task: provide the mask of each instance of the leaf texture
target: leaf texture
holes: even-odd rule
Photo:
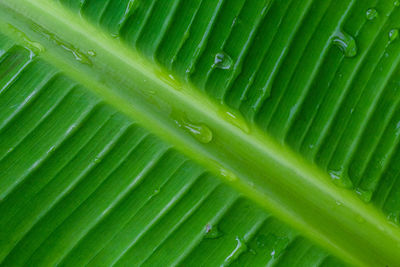
[[[322,1],[318,0],[252,1],[73,0],[46,1],[12,0],[0,4],[0,85],[0,261],[2,266],[177,266],[322,266],[357,265],[394,266],[398,263],[400,202],[398,185],[400,116],[398,105],[400,42],[389,39],[388,32],[399,26],[400,9],[391,1]],[[277,161],[271,161],[251,145],[246,152],[245,145],[257,139],[260,131],[262,145],[279,154]],[[195,122],[201,114],[209,115],[222,108],[229,111],[218,113],[214,127]],[[124,66],[123,55],[143,69],[144,76]],[[74,18],[70,25],[49,19],[54,11],[53,17]],[[365,16],[369,7],[377,10],[378,16],[370,20]],[[232,133],[232,146],[225,145],[227,131]],[[238,129],[234,131],[219,123],[231,122]],[[105,40],[93,50],[88,49],[95,40]],[[199,112],[191,109],[200,94]],[[385,214],[396,226],[387,223],[381,213]],[[324,170],[322,176],[309,165]],[[177,114],[175,107],[186,112]],[[171,93],[167,87],[178,90]],[[242,138],[244,143],[234,144]]]

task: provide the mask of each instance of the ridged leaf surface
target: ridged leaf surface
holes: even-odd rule
[[[0,265],[5,266],[275,266],[397,266],[400,261],[400,185],[400,108],[400,41],[397,36],[400,25],[400,2],[391,0],[263,0],[257,1],[247,0],[3,0],[0,5]]]

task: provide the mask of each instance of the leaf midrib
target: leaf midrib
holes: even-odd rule
[[[47,50],[41,56],[46,60],[100,96],[107,102],[139,123],[205,167],[252,200],[324,247],[328,248],[331,252],[349,262],[357,265],[370,264],[382,265],[388,262],[395,263],[400,261],[397,252],[400,248],[400,232],[397,227],[390,225],[379,211],[371,205],[367,205],[357,198],[353,192],[336,186],[330,182],[327,174],[305,161],[298,155],[283,147],[252,125],[250,133],[243,131],[247,122],[238,117],[233,123],[226,115],[230,110],[215,103],[189,85],[169,80],[167,72],[140,57],[137,53],[70,13],[51,1],[43,0],[6,0],[0,4],[0,13],[3,21],[0,30],[17,39],[4,23],[11,23],[34,40],[40,42]],[[31,27],[30,20],[82,50],[94,49],[97,54],[92,66],[76,62],[71,55],[41,33]],[[179,117],[188,113],[191,121],[208,125],[213,133],[213,140],[207,144],[200,143],[176,125],[176,121]],[[149,101],[154,101],[162,106],[158,108]],[[150,96],[146,94],[150,91],[156,91]]]

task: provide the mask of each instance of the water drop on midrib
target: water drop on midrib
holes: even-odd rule
[[[209,143],[212,139],[212,133],[211,131],[206,125],[202,124],[195,124],[186,122],[186,123],[183,124],[183,128],[184,128],[194,137],[199,141],[202,143]]]
[[[240,129],[245,133],[250,133],[250,129],[246,122],[241,115],[233,111],[227,111],[223,113],[223,117],[225,117],[227,121],[228,121],[235,126]]]
[[[343,31],[338,31],[333,39],[333,44],[335,45],[341,50],[345,57],[349,57],[349,58],[353,57],[357,55],[357,47],[355,39],[350,35],[347,33]]]
[[[195,139],[202,143],[206,144],[212,141],[213,137],[213,134],[209,127],[202,123],[194,123],[190,121],[184,115],[180,118],[182,119],[175,120],[175,122],[178,126],[178,127],[182,128],[187,132],[191,134]]]

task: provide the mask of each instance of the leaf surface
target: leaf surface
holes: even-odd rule
[[[400,44],[396,37],[400,9],[391,1],[243,1],[157,1],[5,0],[0,3],[0,212],[0,263],[5,266],[46,266],[59,264],[66,266],[139,266],[215,266],[219,265],[248,266],[337,266],[341,264],[379,266],[396,266],[400,260],[399,202],[397,180],[399,173],[399,122],[398,103]],[[366,16],[372,7],[377,13],[376,17]]]

